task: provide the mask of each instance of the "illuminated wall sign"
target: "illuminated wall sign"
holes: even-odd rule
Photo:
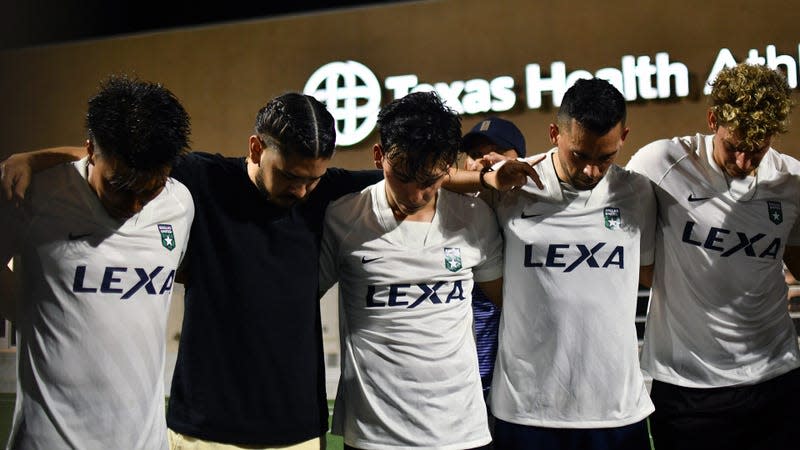
[[[757,64],[766,65],[774,69],[782,70],[786,76],[788,85],[793,89],[797,88],[798,78],[798,62],[791,55],[777,55],[776,47],[773,45],[767,45],[764,58],[760,55],[757,49],[750,49],[747,57],[745,61],[751,64]],[[723,48],[719,52],[706,81],[703,92],[707,96],[711,91],[710,83],[715,79],[717,75],[723,68],[735,66],[737,63],[729,49]],[[798,56],[800,59],[800,43],[798,46]]]
[[[347,146],[354,145],[366,138],[375,127],[381,99],[381,88],[378,80],[370,69],[354,60],[345,62],[331,62],[317,69],[308,80],[304,88],[304,93],[311,95],[324,103],[336,121],[337,134],[336,145]]]
[[[516,96],[513,91],[514,79],[509,76],[502,76],[488,81],[483,79],[474,79],[463,81],[459,80],[450,82],[439,82],[432,84],[420,84],[416,75],[388,76],[385,81],[385,87],[393,93],[393,98],[400,98],[412,92],[427,91],[435,90],[448,105],[460,114],[477,114],[489,111],[500,112],[510,110],[516,102]]]
[[[626,55],[621,58],[619,67],[605,67],[592,72],[580,69],[568,72],[565,62],[558,61],[550,63],[548,76],[543,76],[541,66],[534,63],[525,66],[524,90],[527,108],[536,110],[542,107],[544,94],[550,96],[553,106],[558,107],[567,89],[579,79],[596,77],[606,79],[619,90],[628,101],[687,97],[690,93],[689,70],[682,62],[671,61],[667,52],[659,52],[654,57]],[[365,139],[374,130],[382,97],[382,89],[379,80],[369,68],[355,61],[328,63],[318,69],[309,77],[303,91],[325,103],[337,122],[337,144],[341,146],[355,145]],[[504,74],[495,78],[429,82],[421,82],[416,74],[386,76],[383,86],[391,95],[392,99],[400,98],[412,92],[436,91],[449,107],[462,114],[476,114],[505,112],[514,107],[517,101],[514,78]],[[798,80],[798,61],[790,55],[778,55],[775,45],[768,45],[763,57],[756,48],[749,50],[746,62],[783,69],[791,88],[796,88]],[[704,94],[710,94],[709,82],[714,80],[721,69],[738,64],[730,50],[724,48],[719,51],[704,85]]]
[[[527,107],[538,110],[542,105],[542,93],[547,92],[552,93],[553,106],[559,106],[566,90],[579,79],[596,77],[606,79],[620,91],[629,102],[639,99],[661,99],[675,96],[684,97],[689,94],[689,70],[683,63],[670,63],[668,53],[657,53],[654,65],[649,56],[636,57],[627,55],[621,58],[621,69],[605,68],[600,69],[593,74],[585,70],[577,70],[567,74],[565,62],[555,62],[550,65],[550,78],[542,78],[539,64],[530,64],[525,67]],[[673,80],[675,87],[674,95],[671,88]],[[653,82],[655,77],[655,87]]]

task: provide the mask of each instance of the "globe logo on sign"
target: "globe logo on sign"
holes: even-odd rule
[[[309,78],[304,88],[303,92],[314,97],[325,105],[335,119],[337,135],[336,144],[342,146],[349,146],[359,143],[369,135],[375,127],[381,99],[381,90],[380,83],[371,70],[362,64],[354,61],[328,63],[316,70]]]

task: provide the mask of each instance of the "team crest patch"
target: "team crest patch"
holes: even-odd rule
[[[163,247],[171,251],[175,248],[175,239],[172,226],[169,224],[158,224],[158,229],[161,236],[161,240]]]
[[[452,272],[456,272],[462,269],[462,264],[461,256],[459,248],[444,248],[445,261],[445,267]]]
[[[605,227],[611,230],[616,230],[620,229],[622,224],[621,219],[620,209],[615,207],[606,207],[603,211],[604,217],[604,221]]]
[[[781,203],[778,201],[767,201],[768,211],[769,217],[772,222],[777,225],[781,223],[783,219],[782,212]]]

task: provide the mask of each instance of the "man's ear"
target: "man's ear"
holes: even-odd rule
[[[559,129],[557,124],[551,123],[549,126],[549,136],[550,140],[553,145],[557,145],[557,139],[559,135]]]
[[[711,131],[716,132],[718,127],[718,123],[715,114],[711,108],[709,108],[707,112],[707,120],[709,128]]]
[[[94,145],[91,139],[87,139],[85,143],[85,148],[88,155],[88,161],[90,164],[94,164],[94,160],[95,150]]]
[[[384,156],[383,151],[381,144],[380,144],[375,143],[373,147],[373,155],[376,168],[381,169],[383,168],[382,161]]]
[[[261,139],[256,135],[251,135],[249,138],[249,145],[248,158],[250,162],[256,165],[260,165],[260,160],[264,150]]]

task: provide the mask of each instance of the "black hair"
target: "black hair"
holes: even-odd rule
[[[294,154],[304,158],[330,158],[334,155],[336,131],[334,119],[324,105],[312,96],[291,92],[279,96],[273,99],[260,109],[256,117],[255,126],[255,131],[264,141],[267,146],[273,147],[283,155]]]
[[[585,129],[600,136],[605,135],[620,122],[624,128],[626,116],[626,105],[625,100],[620,91],[604,79],[594,78],[590,79],[579,79],[565,93],[557,115],[559,123],[567,132],[572,118]]]
[[[113,75],[102,82],[99,92],[88,101],[88,111],[86,117],[86,125],[89,137],[104,155],[109,155],[141,175],[147,172],[160,172],[173,165],[178,156],[189,150],[190,117],[175,95],[160,84],[143,81],[124,75]]]
[[[445,169],[455,163],[461,147],[461,121],[459,115],[453,110],[445,105],[435,92],[416,92],[395,100],[384,106],[379,113],[377,123],[380,134],[380,141],[386,158],[408,175],[418,180],[428,180],[436,169]]]

